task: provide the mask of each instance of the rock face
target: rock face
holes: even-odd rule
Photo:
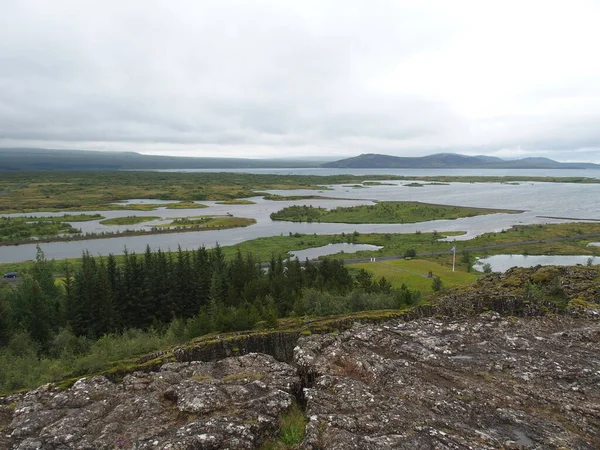
[[[433,306],[423,307],[402,317],[378,324],[356,324],[346,331],[307,336],[292,335],[295,348],[290,347],[290,336],[265,334],[265,342],[250,342],[248,350],[259,348],[274,355],[253,353],[212,362],[186,361],[165,363],[156,371],[129,373],[117,384],[102,376],[79,380],[69,390],[45,386],[29,392],[0,398],[0,449],[258,449],[266,440],[277,436],[281,416],[295,400],[304,408],[308,422],[302,449],[492,449],[501,448],[576,449],[600,449],[600,323],[597,305],[600,292],[597,273],[585,267],[569,272],[547,269],[525,270],[486,277],[470,292],[448,293]],[[221,357],[230,347],[196,354],[193,349],[177,351],[179,359]],[[539,286],[524,296],[522,286],[532,280]],[[560,300],[535,299],[542,289]]]
[[[198,362],[165,364],[159,372],[147,373],[136,372],[125,377],[121,383],[115,384],[102,377],[81,380],[68,390],[56,390],[44,386],[12,400],[10,404],[4,403],[4,412],[12,408],[12,419],[2,432],[5,440],[0,442],[0,448],[37,449],[105,449],[126,448],[149,449],[207,449],[228,448],[253,449],[279,428],[278,418],[291,405],[299,380],[294,368],[267,355],[249,354],[212,363]]]
[[[563,317],[518,319],[501,317],[490,311],[472,319],[455,321],[424,319],[406,323],[398,321],[376,326],[362,326],[340,334],[303,338],[296,350],[296,364],[315,378],[313,385],[305,389],[306,413],[309,419],[304,447],[333,449],[436,448],[445,449],[548,448],[591,449],[600,447],[600,329],[599,323]]]

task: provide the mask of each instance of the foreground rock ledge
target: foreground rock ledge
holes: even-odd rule
[[[595,320],[562,316],[526,318],[503,317],[491,311],[472,318],[438,320],[429,318],[407,322],[396,320],[377,325],[358,325],[342,333],[309,336],[299,339],[292,364],[282,363],[267,355],[253,354],[211,362],[168,363],[157,372],[132,374],[116,385],[103,377],[79,380],[71,389],[61,390],[45,386],[28,393],[0,398],[0,448],[15,449],[183,449],[256,448],[278,431],[280,416],[297,397],[305,406],[308,419],[303,449],[464,449],[528,448],[547,449],[600,449],[600,324]]]

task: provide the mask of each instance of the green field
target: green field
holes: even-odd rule
[[[294,205],[271,214],[271,219],[284,221],[303,222],[346,223],[412,223],[436,220],[453,219],[487,214],[502,213],[519,213],[523,211],[438,205],[416,202],[380,202],[373,205],[365,205],[349,207],[339,207],[331,210],[315,207]]]
[[[105,225],[130,225],[142,223],[162,219],[157,216],[127,216],[125,217],[119,217],[115,218],[107,219],[100,221],[100,224]]]
[[[227,205],[248,205],[255,204],[257,203],[249,200],[239,199],[231,199],[233,200],[220,201],[216,202],[216,204]]]
[[[181,202],[169,204],[165,207],[168,209],[194,209],[207,208],[208,206],[206,205],[193,202],[189,201],[184,201],[186,202]]]
[[[195,217],[178,218],[167,224],[162,224],[153,228],[175,228],[212,229],[219,229],[249,226],[257,222],[253,219],[240,217],[222,216],[193,216]]]
[[[425,294],[432,293],[432,278],[427,278],[430,270],[434,276],[439,277],[442,282],[444,287],[448,287],[473,283],[481,274],[475,272],[467,273],[463,267],[457,267],[454,272],[448,267],[429,260],[415,259],[409,260],[398,260],[369,263],[350,264],[348,268],[360,269],[364,269],[373,274],[375,278],[386,277],[391,283],[393,287],[399,287],[404,283],[408,288],[418,290]]]

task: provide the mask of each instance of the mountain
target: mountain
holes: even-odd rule
[[[284,168],[317,167],[322,163],[323,159],[318,161],[283,159],[211,158],[164,156],[143,155],[133,152],[117,152],[95,151],[39,149],[23,148],[0,148],[0,171],[53,170],[125,170],[146,169],[150,170],[159,169],[233,169],[256,168]]]
[[[600,169],[600,165],[589,163],[562,163],[546,158],[533,157],[514,160],[504,160],[499,158],[480,155],[476,157],[450,153],[440,153],[421,157],[400,157],[377,154],[364,154],[354,157],[326,163],[320,166],[327,168],[378,168],[382,169],[401,168],[417,168],[421,169],[434,168],[440,168],[507,169]]]

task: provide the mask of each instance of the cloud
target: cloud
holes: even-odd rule
[[[510,154],[510,150],[564,159],[599,160],[593,152],[600,149],[600,134],[594,125],[600,118],[600,61],[595,56],[595,43],[600,41],[600,8],[593,0],[557,4],[544,2],[411,1],[407,2],[361,1],[302,2],[246,1],[112,1],[24,0],[4,5],[0,21],[0,145],[122,150],[205,156],[257,156],[350,155],[368,151],[412,156],[450,149],[471,154]]]

